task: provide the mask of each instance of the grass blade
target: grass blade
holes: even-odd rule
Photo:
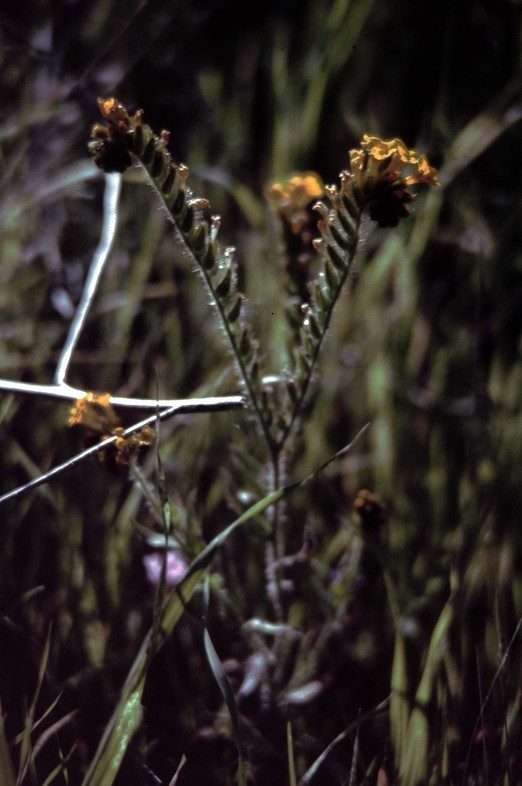
[[[134,691],[122,701],[121,699],[107,727],[95,757],[83,783],[92,786],[110,786],[114,781],[131,738],[139,726],[142,714],[141,699],[145,678],[144,673]]]
[[[34,767],[32,751],[32,747],[31,734],[35,727],[34,722],[37,704],[47,667],[49,657],[51,640],[51,628],[49,628],[48,634],[40,662],[37,682],[31,705],[26,715],[25,722],[25,727],[21,737],[21,743],[19,773],[16,783],[21,783],[25,777],[28,769]]]
[[[184,753],[177,768],[175,773],[168,786],[176,786],[181,771],[187,760],[185,755]]]
[[[403,761],[408,739],[408,725],[410,717],[410,703],[408,697],[408,678],[404,638],[401,630],[397,627],[395,635],[395,645],[392,669],[391,684],[390,713],[390,732],[392,745],[398,762]]]
[[[240,786],[247,786],[247,781],[246,768],[242,743],[241,738],[240,719],[239,712],[235,696],[233,692],[221,662],[212,642],[207,628],[205,628],[204,635],[204,642],[205,650],[208,662],[228,708],[231,718],[233,731],[238,753],[238,760],[237,781]]]
[[[435,626],[430,642],[423,674],[415,698],[415,705],[409,720],[404,756],[401,760],[401,782],[406,786],[414,786],[426,781],[428,767],[428,755],[430,731],[426,710],[431,699],[434,681],[438,670],[449,627],[453,619],[454,611],[453,597],[449,598],[443,609]]]
[[[386,708],[389,704],[389,697],[378,705],[352,722],[346,729],[334,738],[305,773],[299,781],[298,786],[308,786],[312,781],[320,767],[331,752],[337,745],[353,732],[357,730],[361,725],[372,717]]]

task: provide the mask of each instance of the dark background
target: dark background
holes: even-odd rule
[[[267,183],[299,169],[316,171],[334,183],[364,133],[401,138],[441,169],[442,189],[418,196],[412,217],[396,230],[377,230],[369,237],[355,287],[340,303],[317,378],[315,405],[287,459],[288,480],[302,476],[348,442],[366,421],[372,422],[365,445],[305,494],[292,499],[286,512],[288,553],[299,549],[306,524],[316,533],[317,551],[310,572],[294,577],[288,615],[306,635],[304,649],[317,650],[316,678],[324,685],[320,696],[300,705],[289,702],[287,692],[300,683],[294,672],[273,689],[266,704],[258,691],[244,706],[247,746],[256,784],[287,781],[285,722],[292,719],[300,774],[350,721],[388,696],[393,637],[382,586],[363,562],[357,585],[347,566],[355,538],[350,504],[361,485],[378,491],[390,511],[388,543],[410,633],[411,685],[416,686],[429,637],[452,582],[461,588],[444,737],[455,733],[450,765],[460,773],[478,711],[477,657],[484,695],[522,610],[521,475],[522,420],[520,415],[522,268],[520,2],[506,0],[307,2],[142,2],[65,1],[5,3],[0,14],[0,361],[3,378],[49,383],[98,238],[103,183],[86,150],[91,125],[100,119],[95,99],[115,95],[131,110],[141,107],[154,130],[169,129],[171,154],[191,167],[191,185],[222,217],[221,243],[238,247],[241,281],[272,374],[285,369],[278,242],[262,193]],[[0,695],[10,743],[22,729],[50,623],[52,648],[39,706],[40,714],[65,690],[48,723],[77,708],[79,714],[39,754],[34,782],[40,784],[74,742],[69,782],[80,783],[151,616],[153,590],[146,581],[142,559],[147,547],[132,522],[150,525],[151,513],[129,478],[93,461],[0,510]],[[125,175],[117,245],[71,368],[70,384],[121,395],[155,396],[158,377],[161,395],[174,397],[239,392],[229,357],[201,281],[137,170]],[[168,783],[183,752],[189,757],[179,784],[231,784],[236,752],[201,644],[201,609],[196,606],[153,665],[146,693],[143,728],[134,740],[117,783]],[[184,417],[165,427],[162,444],[170,496],[179,513],[188,557],[236,516],[245,494],[264,494],[266,454],[248,415]],[[262,527],[235,540],[215,566],[216,604],[208,628],[237,690],[255,647],[240,625],[265,613]],[[1,393],[0,489],[7,492],[80,450],[82,436],[66,428],[67,405]],[[501,751],[501,729],[510,710],[519,728],[520,648],[514,648],[506,692],[491,702],[486,722],[491,783],[499,783],[507,766],[513,783],[521,782],[518,756]],[[388,759],[388,732],[384,716],[361,736],[358,775]],[[353,742],[333,753],[316,783],[347,783]],[[433,736],[432,764],[441,757],[442,743]],[[482,759],[472,755],[472,771],[483,772]],[[152,478],[155,457],[142,460]],[[332,589],[334,573],[346,582]]]

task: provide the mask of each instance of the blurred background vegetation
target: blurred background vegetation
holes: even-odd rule
[[[377,492],[388,508],[387,555],[398,591],[408,659],[408,690],[415,691],[434,624],[453,586],[458,589],[450,655],[438,689],[429,753],[440,782],[460,782],[467,752],[475,783],[522,783],[522,761],[512,741],[520,738],[522,693],[520,637],[484,716],[480,743],[473,730],[481,705],[522,612],[522,420],[519,395],[522,381],[521,6],[519,0],[463,0],[419,3],[412,0],[289,0],[252,6],[226,1],[33,0],[0,10],[0,218],[0,362],[3,378],[49,383],[101,230],[103,178],[85,152],[91,125],[99,120],[96,97],[115,95],[131,110],[141,107],[153,129],[169,128],[172,157],[190,165],[192,189],[222,217],[221,242],[237,247],[242,281],[270,373],[282,373],[286,363],[279,242],[274,220],[262,197],[267,182],[307,168],[334,182],[363,133],[402,138],[441,170],[442,189],[418,197],[412,217],[397,229],[375,230],[368,239],[356,280],[339,305],[316,380],[314,404],[287,458],[287,479],[302,477],[347,443],[367,420],[372,425],[353,453],[289,501],[284,514],[288,554],[298,552],[308,529],[317,543],[311,561],[288,567],[285,603],[288,620],[300,633],[298,652],[284,656],[285,670],[253,657],[268,645],[244,624],[270,614],[265,596],[263,524],[233,538],[214,566],[209,630],[239,699],[254,782],[287,782],[286,721],[291,720],[300,774],[345,726],[389,695],[394,633],[379,570],[365,557],[351,504],[361,486]],[[135,526],[153,527],[153,514],[128,476],[94,461],[2,508],[0,535],[0,696],[9,742],[23,729],[50,625],[50,658],[38,707],[40,714],[64,691],[42,728],[77,708],[77,716],[44,746],[25,782],[41,783],[74,743],[68,782],[80,783],[151,616],[154,589],[146,580],[143,557],[151,548]],[[125,174],[117,244],[71,370],[70,383],[87,390],[156,397],[156,378],[164,398],[239,392],[238,381],[200,279],[137,169]],[[124,761],[117,784],[169,783],[183,753],[188,756],[178,784],[231,784],[236,750],[202,646],[201,601],[197,599],[151,667],[144,703],[144,722]],[[163,427],[161,447],[169,492],[188,559],[266,488],[266,455],[251,417],[238,413],[183,416]],[[9,491],[80,450],[82,437],[66,427],[67,405],[4,393],[0,396],[1,492]],[[379,765],[394,767],[385,713],[360,730],[356,782],[374,782]],[[353,747],[353,736],[332,751],[313,783],[348,783]],[[144,472],[153,473],[154,455],[143,455]]]

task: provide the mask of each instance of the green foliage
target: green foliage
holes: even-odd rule
[[[204,636],[204,642],[205,650],[210,667],[222,694],[230,714],[232,723],[233,733],[237,748],[238,754],[238,763],[237,780],[238,786],[246,786],[247,782],[247,774],[242,742],[241,739],[240,718],[237,703],[224,669],[215,649],[207,629],[205,627]]]
[[[0,127],[0,361],[6,385],[0,395],[2,494],[40,476],[88,447],[78,430],[66,429],[67,404],[8,390],[9,380],[43,384],[52,379],[100,237],[102,178],[84,151],[90,125],[97,123],[90,150],[123,173],[115,244],[69,367],[68,382],[78,388],[147,399],[247,394],[243,412],[183,413],[162,422],[157,449],[143,449],[128,468],[107,445],[94,456],[3,505],[0,533],[0,781],[7,783],[112,783],[233,784],[238,772],[238,738],[229,711],[240,713],[243,773],[259,784],[520,784],[521,698],[520,388],[521,370],[519,173],[520,169],[520,43],[516,2],[441,4],[355,0],[268,4],[256,8],[256,24],[232,2],[39,4],[3,12]],[[418,194],[408,219],[391,229],[370,224],[362,203],[343,194],[338,175],[363,133],[396,136],[434,159],[443,187]],[[299,231],[266,197],[271,183],[314,169],[328,184],[316,210],[306,204]],[[117,131],[101,132],[96,97],[117,95],[136,122],[122,149]],[[325,472],[308,476],[371,421],[361,440]],[[207,575],[210,598],[205,624],[212,637],[213,669],[206,660],[201,583]],[[352,505],[366,487],[386,502],[380,513]],[[121,409],[123,428],[140,419]],[[309,477],[297,495],[289,479]]]

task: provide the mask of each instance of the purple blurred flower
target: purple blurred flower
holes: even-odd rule
[[[166,585],[170,588],[175,586],[183,579],[188,567],[182,552],[178,550],[168,550],[166,560]],[[146,554],[143,558],[143,563],[148,581],[152,584],[157,584],[160,578],[164,555],[160,552]]]

